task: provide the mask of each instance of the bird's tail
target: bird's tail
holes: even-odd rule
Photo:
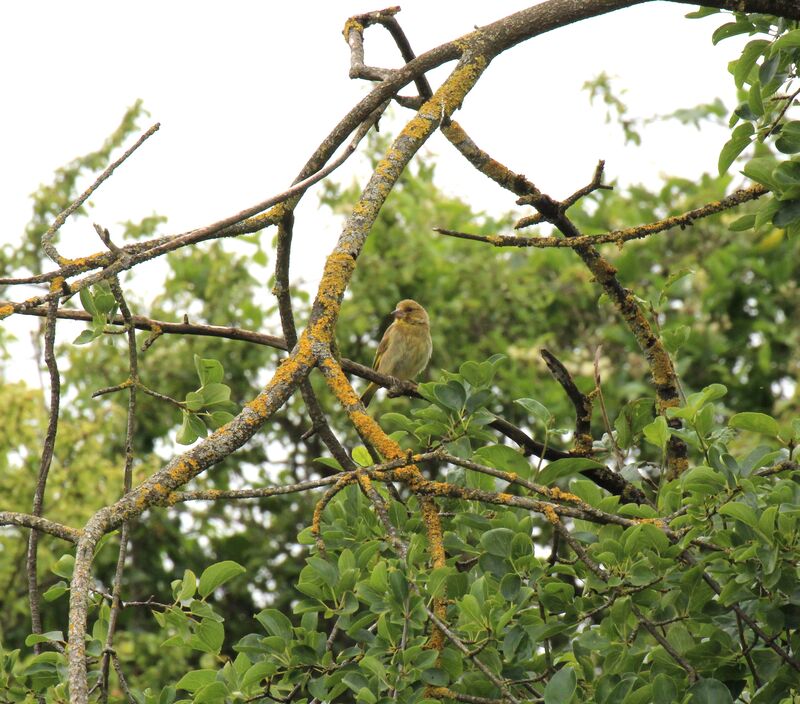
[[[360,400],[366,408],[371,401],[375,394],[379,386],[372,381],[362,395]]]

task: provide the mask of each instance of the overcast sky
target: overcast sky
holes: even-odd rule
[[[133,2],[32,0],[0,4],[0,61],[3,67],[3,108],[0,112],[0,186],[4,215],[0,243],[18,239],[30,215],[29,194],[59,166],[98,147],[116,125],[127,107],[140,97],[150,114],[141,129],[158,120],[163,128],[94,195],[92,219],[114,231],[116,223],[156,213],[169,217],[163,234],[203,226],[286,188],[317,144],[368,89],[367,83],[348,79],[349,50],[340,32],[348,15],[381,8],[363,1],[213,2],[174,0]],[[605,110],[590,106],[582,83],[604,70],[613,76],[634,117],[645,117],[721,98],[730,106],[735,96],[726,68],[740,42],[711,47],[710,35],[722,18],[689,21],[683,16],[695,7],[665,2],[652,2],[540,36],[498,57],[469,96],[457,118],[481,146],[557,198],[588,182],[597,159],[606,158],[608,175],[624,184],[643,181],[654,187],[663,173],[693,178],[713,168],[726,131],[709,127],[702,132],[673,123],[647,129],[642,147],[624,146],[620,128],[604,123]],[[526,6],[523,0],[406,0],[398,17],[418,54]],[[498,212],[513,208],[513,199],[470,168],[438,134],[428,144],[440,160],[438,175],[445,190],[462,196],[476,208]],[[295,239],[309,246],[298,247],[293,272],[313,281],[323,255],[333,246],[338,224],[319,209],[312,193],[299,212]],[[63,229],[60,247],[65,255],[81,255],[101,249],[90,225]],[[399,59],[382,28],[370,28],[367,32],[367,62],[385,66],[397,65]],[[358,171],[356,164],[344,167],[336,176],[348,182]],[[448,72],[444,67],[431,76],[434,88]],[[410,114],[396,108],[395,128]]]

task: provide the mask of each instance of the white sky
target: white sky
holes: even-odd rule
[[[347,16],[383,7],[363,1],[217,2],[175,0],[135,2],[31,0],[0,4],[0,53],[3,105],[0,115],[0,196],[4,215],[0,242],[15,242],[30,216],[29,194],[60,165],[98,147],[119,121],[126,107],[140,97],[151,115],[141,128],[159,120],[163,128],[94,195],[92,219],[115,231],[115,223],[156,213],[169,217],[164,234],[208,224],[285,189],[318,143],[369,87],[348,78],[349,50],[340,32]],[[652,2],[537,37],[497,58],[456,116],[481,147],[558,198],[587,183],[599,157],[606,159],[608,176],[624,183],[643,181],[654,187],[663,173],[692,177],[713,169],[726,133],[721,129],[698,130],[673,123],[646,130],[643,147],[624,146],[619,127],[604,124],[604,108],[591,108],[581,84],[603,70],[614,76],[632,115],[644,117],[721,98],[731,107],[735,95],[726,68],[740,42],[711,47],[710,35],[721,19],[684,20],[692,5]],[[522,0],[406,0],[398,17],[418,54],[527,5]],[[513,207],[513,199],[476,173],[437,135],[428,145],[442,159],[438,170],[441,186],[479,208],[499,213]],[[318,209],[312,193],[297,214],[295,274],[312,280],[337,234],[337,224]],[[62,230],[60,248],[69,257],[102,249],[89,224]],[[399,58],[381,27],[366,33],[368,63],[397,66]],[[358,167],[345,165],[336,176],[349,181]],[[447,72],[443,68],[431,76],[434,88]],[[399,120],[409,114],[396,108]]]

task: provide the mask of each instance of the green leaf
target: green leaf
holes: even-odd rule
[[[98,315],[105,316],[114,309],[116,305],[116,301],[107,284],[103,286],[99,284],[95,287],[94,298],[94,304]]]
[[[476,451],[474,456],[477,461],[503,471],[517,474],[523,478],[529,478],[531,474],[532,469],[528,459],[521,454],[517,449],[504,445],[491,445],[480,448]]]
[[[436,399],[439,403],[450,410],[461,411],[465,405],[467,396],[466,391],[461,383],[453,379],[444,384],[435,384],[433,387],[433,392]]]
[[[569,666],[565,666],[558,671],[550,680],[544,690],[544,700],[545,704],[568,704],[571,700],[575,692],[577,684],[577,679],[574,670]]]
[[[202,669],[189,672],[180,679],[176,685],[176,689],[182,689],[190,692],[194,692],[207,685],[215,681],[216,675],[216,670],[212,669]]]
[[[487,383],[487,374],[483,373],[486,371],[477,362],[473,361],[467,361],[462,364],[459,369],[459,374],[472,386],[477,388],[483,386]]]
[[[222,427],[234,419],[234,415],[226,411],[213,411],[208,418],[208,420],[212,428],[217,429]]]
[[[725,174],[734,161],[741,153],[751,143],[753,138],[754,128],[752,124],[748,122],[738,126],[733,131],[731,139],[724,145],[720,153],[718,163],[719,175]]]
[[[730,692],[723,682],[712,678],[699,680],[688,690],[691,695],[690,704],[733,704],[733,700]]]
[[[723,475],[706,466],[700,466],[692,469],[684,473],[681,477],[681,485],[684,490],[704,495],[712,495],[717,493],[726,487],[726,481]]]
[[[730,502],[725,504],[719,509],[719,513],[725,516],[729,516],[745,524],[754,529],[758,529],[758,519],[754,510],[749,506],[740,502]]]
[[[182,425],[175,440],[180,444],[190,445],[200,437],[205,437],[207,433],[207,429],[204,423],[195,414],[182,410],[183,420]]]
[[[697,10],[686,14],[685,17],[689,19],[698,19],[706,17],[720,12],[719,8],[705,7],[701,7]]]
[[[291,640],[292,636],[292,625],[288,618],[281,612],[275,609],[267,608],[258,613],[255,617],[262,625],[269,634],[283,638],[287,642]]]
[[[355,462],[362,467],[369,467],[374,464],[373,460],[369,452],[365,446],[360,445],[353,448],[352,457]]]
[[[792,154],[800,152],[800,121],[790,121],[783,125],[777,138],[775,144],[776,148],[783,153]]]
[[[181,427],[178,432],[176,438],[177,443],[186,445],[191,444],[199,437],[192,431],[189,419],[190,414],[185,411],[182,411],[182,415],[183,419]]]
[[[738,218],[728,225],[729,229],[736,232],[748,230],[754,227],[756,217],[754,213],[749,213]]]
[[[38,643],[52,642],[65,643],[62,631],[51,631],[41,634],[29,634],[25,640],[25,646],[31,646]]]
[[[362,702],[365,704],[376,704],[378,700],[376,695],[372,691],[369,687],[365,686],[358,689],[356,700],[356,704],[361,704]]]
[[[336,459],[328,457],[317,457],[312,461],[323,466],[333,469],[338,472],[343,471],[343,469],[341,465]]]
[[[462,614],[468,616],[475,624],[483,624],[485,621],[485,617],[477,598],[472,594],[466,594],[459,603],[459,609]]]
[[[755,227],[759,228],[767,223],[771,223],[774,216],[780,206],[780,202],[773,198],[771,198],[764,201],[758,208],[756,214]]]
[[[246,672],[242,678],[241,684],[244,689],[246,689],[253,685],[259,684],[263,680],[272,676],[276,671],[276,664],[270,661],[259,661],[252,665]]]
[[[752,180],[774,190],[776,186],[776,183],[773,175],[778,163],[775,158],[771,157],[757,157],[749,160],[743,169],[743,173]]]
[[[196,577],[193,571],[186,569],[182,580],[181,581],[181,587],[176,599],[177,602],[181,602],[193,598],[197,590],[197,582]]]
[[[773,505],[766,508],[762,513],[758,520],[758,529],[766,536],[772,536],[775,530],[775,522],[778,512],[778,507]]]
[[[224,375],[223,365],[215,359],[203,359],[198,355],[194,355],[194,361],[201,387],[208,384],[221,382]]]
[[[657,675],[653,680],[652,687],[653,704],[674,704],[678,700],[678,689],[675,682],[667,675],[662,673]]]
[[[91,313],[93,317],[97,316],[99,313],[95,305],[93,296],[89,286],[82,287],[79,292],[79,296],[81,304],[85,311]]]
[[[172,686],[167,686],[162,689],[158,700],[158,704],[174,704],[176,697],[176,688]]]
[[[617,442],[624,450],[632,447],[639,437],[644,427],[654,420],[654,400],[650,398],[643,398],[631,401],[625,405],[615,421],[614,426],[617,433]]]
[[[773,218],[773,223],[778,227],[787,227],[800,219],[800,199],[785,201],[780,203],[778,209]]]
[[[778,422],[769,415],[757,412],[743,412],[733,415],[729,421],[729,426],[733,428],[746,430],[763,434],[777,439],[780,430]]]
[[[224,704],[229,693],[227,685],[221,681],[215,681],[203,687],[194,694],[193,704]]]
[[[794,194],[787,194],[792,189],[800,186],[800,161],[793,157],[792,159],[779,163],[774,170],[773,176],[784,200],[792,198]]]
[[[772,55],[763,61],[761,66],[759,69],[759,81],[762,86],[768,86],[776,75],[781,62],[780,61],[780,55]]]
[[[774,42],[771,49],[771,53],[774,55],[780,50],[800,47],[800,29],[797,29],[790,31],[783,35]]]
[[[428,685],[437,687],[444,686],[449,682],[448,674],[443,670],[436,668],[424,670],[421,674],[421,681]]]
[[[714,31],[712,35],[712,44],[716,45],[718,43],[723,40],[743,33],[747,33],[753,30],[753,26],[748,22],[737,22],[724,23]]]
[[[202,396],[205,406],[211,406],[228,402],[230,398],[231,390],[227,385],[220,383],[209,383],[200,388],[198,392]]]
[[[73,574],[75,559],[73,555],[69,554],[63,554],[51,568],[51,571],[58,576],[67,579],[71,579]]]
[[[697,409],[706,403],[717,400],[723,397],[727,394],[727,386],[717,383],[713,383],[703,388],[700,392],[692,393],[687,400],[687,405],[693,406]]]
[[[339,573],[337,567],[318,555],[314,555],[306,559],[307,564],[322,580],[326,584],[333,589],[339,578]]]
[[[734,78],[736,86],[741,89],[759,57],[764,53],[765,48],[769,46],[768,40],[758,39],[750,42],[746,45],[739,60],[736,63],[734,71]]]
[[[511,552],[511,543],[515,533],[507,528],[495,528],[482,534],[480,538],[480,544],[489,554],[501,557],[508,557]]]
[[[224,628],[221,622],[207,618],[203,618],[200,623],[196,628],[194,634],[187,640],[187,644],[194,649],[215,655],[219,653],[224,640]]]
[[[92,341],[101,335],[103,331],[99,331],[93,328],[83,330],[73,341],[73,344],[77,345],[81,345],[86,344]]]
[[[187,393],[184,400],[185,406],[188,411],[196,412],[202,409],[204,405],[204,398],[202,394],[197,391],[192,391]]]
[[[757,117],[760,117],[764,115],[764,110],[761,86],[760,82],[755,81],[748,92],[748,106],[753,115]]]
[[[67,583],[63,581],[60,581],[53,585],[43,593],[43,597],[47,602],[51,602],[55,601],[69,591],[69,587]]]
[[[386,677],[386,669],[379,659],[370,655],[365,655],[358,664],[361,669],[365,670],[375,676],[379,679],[385,681]]]
[[[666,279],[659,292],[658,305],[660,306],[667,298],[668,291],[672,288],[674,284],[687,276],[694,274],[694,270],[690,268],[682,268],[670,274]]]
[[[241,565],[233,561],[228,560],[213,564],[204,570],[199,580],[198,591],[201,597],[205,598],[217,588],[234,577],[246,572],[246,569]]]
[[[673,354],[679,350],[689,339],[691,331],[688,325],[681,325],[668,329],[662,330],[662,337],[664,344],[668,351]]]
[[[539,474],[537,478],[540,484],[550,485],[560,478],[580,473],[588,469],[597,468],[606,468],[603,464],[591,459],[575,457],[576,458],[564,458],[556,460],[548,464]]]
[[[500,591],[504,599],[510,601],[516,598],[521,588],[522,584],[521,578],[517,574],[509,573],[502,578],[500,586]]]
[[[447,580],[451,576],[456,573],[452,566],[444,566],[432,570],[428,578],[427,585],[427,592],[429,597],[435,597],[444,596]]]
[[[527,411],[535,418],[539,420],[546,426],[551,422],[552,415],[544,405],[535,399],[529,398],[522,398],[514,400],[514,402],[522,407]]]
[[[643,428],[643,433],[646,440],[663,451],[670,436],[670,432],[666,420],[663,416],[657,416],[654,421]]]

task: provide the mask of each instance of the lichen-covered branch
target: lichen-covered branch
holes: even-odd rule
[[[583,235],[568,239],[560,237],[530,237],[510,235],[478,235],[441,228],[434,228],[435,232],[448,236],[486,243],[497,247],[570,248],[611,243],[621,246],[628,241],[640,239],[676,228],[684,229],[691,226],[694,221],[719,213],[760,197],[769,191],[764,186],[757,184],[750,187],[737,190],[724,198],[678,215],[634,227],[593,235]],[[524,227],[530,224],[524,217],[515,227]]]
[[[616,270],[593,246],[585,245],[574,249],[594,276],[628,326],[648,363],[657,398],[657,411],[662,414],[679,403],[679,385],[672,361],[665,347],[642,312],[632,292],[621,285],[616,276]],[[558,228],[567,240],[581,235],[566,215],[564,205],[544,194],[522,174],[517,174],[492,158],[477,146],[458,123],[452,122],[442,127],[442,131],[448,139],[471,164],[489,178],[520,197],[519,201],[534,205],[544,218]],[[683,472],[688,465],[686,443],[673,434],[667,444],[667,478],[675,478]],[[673,427],[680,427],[680,419],[672,418],[667,421]],[[594,179],[599,180],[602,172]]]

